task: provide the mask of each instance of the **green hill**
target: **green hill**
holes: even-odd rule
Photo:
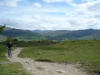
[[[41,34],[27,30],[15,29],[5,29],[7,30],[3,31],[1,35],[9,37],[16,38],[20,40],[35,40],[42,39],[43,38]]]
[[[49,39],[54,40],[60,40],[58,41],[65,40],[89,40],[96,39],[100,39],[100,30],[92,29],[88,29],[84,30],[76,30],[70,31],[66,30],[62,30],[50,31],[46,33],[46,31],[44,35],[43,33],[41,34],[45,36]]]
[[[2,35],[4,36],[16,38],[20,40],[42,40],[40,39],[49,40],[55,40],[59,41],[68,40],[89,40],[96,39],[100,39],[100,30],[93,29],[79,30],[71,30],[73,31],[69,30],[54,30],[56,31],[50,30],[33,30],[35,31],[24,30],[18,29],[6,28],[5,31],[3,31]]]

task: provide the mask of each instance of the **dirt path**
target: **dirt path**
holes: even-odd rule
[[[37,62],[29,58],[20,58],[19,59],[18,54],[21,52],[22,48],[18,48],[16,49],[11,53],[13,54],[12,58],[7,58],[12,62],[20,62],[23,66],[25,70],[33,75],[88,75],[86,73],[76,68],[74,65],[70,64],[65,65],[65,64],[50,63],[46,62]]]

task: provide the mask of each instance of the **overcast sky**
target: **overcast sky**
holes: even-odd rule
[[[0,0],[0,24],[7,24],[7,26],[16,28],[25,29],[33,30],[37,29],[48,30],[72,30],[89,29],[91,28],[96,29],[100,29],[100,0]]]

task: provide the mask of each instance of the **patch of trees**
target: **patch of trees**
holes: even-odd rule
[[[0,26],[0,33],[4,30],[5,26]]]

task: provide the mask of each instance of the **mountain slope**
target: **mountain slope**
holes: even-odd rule
[[[88,29],[84,30],[74,30],[72,31],[64,30],[50,31],[46,33],[45,31],[45,34],[42,33],[43,36],[44,34],[48,39],[57,40],[61,40],[59,41],[64,40],[87,40],[96,39],[100,39],[100,30],[91,29]]]
[[[42,36],[38,33],[27,30],[13,29],[8,29],[10,30],[6,30],[2,32],[3,37],[4,36],[16,38],[22,40],[33,40],[40,39]]]
[[[73,31],[67,30],[55,30],[57,31],[49,30],[36,30],[32,31],[26,30],[16,29],[12,29],[8,28],[10,29],[5,29],[5,31],[3,31],[2,35],[4,36],[16,38],[20,40],[38,40],[42,39],[49,40],[56,40],[60,41],[65,40],[87,40],[96,39],[100,39],[100,30],[93,29],[79,30],[71,30]]]

